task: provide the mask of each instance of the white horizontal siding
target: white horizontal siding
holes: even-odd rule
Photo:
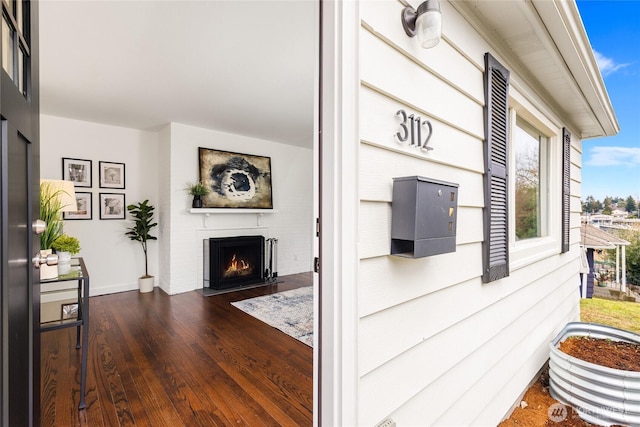
[[[484,191],[483,186],[483,53],[491,51],[500,57],[447,1],[440,4],[446,21],[442,43],[430,50],[420,49],[415,40],[406,37],[400,23],[401,1],[361,1],[359,122],[360,130],[359,166],[358,295],[358,367],[359,383],[358,409],[359,425],[374,425],[389,415],[400,425],[461,425],[497,423],[545,360],[547,343],[568,320],[576,320],[578,305],[577,250],[561,256],[552,248],[513,269],[509,278],[487,284],[481,283]],[[456,252],[414,260],[390,255],[393,178],[416,175],[459,184]],[[395,141],[399,120],[394,114],[400,109],[429,119],[433,125],[432,152],[423,152]],[[526,83],[525,77],[513,75],[518,84],[511,88],[519,103],[541,118],[549,132],[560,135],[562,121]],[[581,179],[580,141],[573,137],[571,157],[571,241],[575,246],[579,239],[579,186]]]
[[[385,43],[391,46],[400,53],[449,83],[449,85],[466,94],[480,104],[484,103],[482,76],[482,58],[479,63],[459,54],[455,47],[447,42],[446,36],[455,24],[447,19],[447,24],[444,29],[445,37],[437,47],[432,49],[423,49],[412,39],[407,37],[401,25],[399,16],[403,5],[392,1],[384,2],[374,2],[366,1],[361,3],[361,18],[364,28]],[[444,15],[449,6],[445,4],[442,9]],[[388,19],[389,16],[397,16],[397,19]],[[406,79],[401,74],[398,79]]]
[[[363,86],[360,93],[361,117],[361,139],[370,145],[374,145],[403,154],[476,172],[483,173],[484,167],[481,161],[483,150],[482,138],[468,134],[462,130],[411,109],[414,107],[402,103],[395,99],[378,92],[374,88]],[[394,137],[399,130],[400,117],[396,117],[396,111],[403,109],[409,114],[413,113],[419,115],[424,119],[430,119],[433,127],[433,135],[429,143],[432,151],[422,151],[407,143],[399,144]],[[427,133],[423,131],[423,142]]]
[[[389,93],[406,104],[414,106],[421,111],[428,111],[431,116],[443,122],[454,123],[459,127],[480,138],[483,134],[482,103],[467,96],[428,72],[417,64],[377,38],[367,31],[361,31],[361,79],[368,85],[384,93]],[[476,70],[476,79],[482,85],[482,74]],[[469,114],[460,114],[468,110]]]
[[[370,425],[390,413],[397,422],[404,418],[402,405],[415,398],[419,399],[422,412],[409,411],[404,425],[430,425],[450,407],[467,393],[471,393],[482,402],[488,392],[480,390],[471,391],[475,382],[504,357],[531,331],[540,327],[546,317],[560,316],[555,309],[567,298],[572,300],[568,312],[573,310],[577,302],[577,286],[559,286],[565,279],[559,271],[550,268],[550,264],[556,264],[557,269],[563,267],[556,257],[518,271],[501,284],[483,285],[487,287],[511,286],[515,291],[506,297],[493,299],[489,306],[472,313],[466,312],[466,306],[472,303],[473,297],[449,301],[445,306],[449,310],[439,310],[438,314],[448,316],[450,324],[440,332],[424,340],[416,340],[415,344],[361,378],[361,402],[366,402],[366,409],[360,408],[362,425]],[[386,325],[386,330],[405,336],[409,333],[402,329],[411,329],[423,324],[407,317],[401,324]],[[517,372],[518,365],[500,364],[504,370],[501,381]],[[379,330],[378,349],[373,342],[372,348],[380,352],[386,345],[387,334]],[[467,416],[478,415],[479,408],[469,407]],[[531,339],[536,347],[543,346],[549,341]],[[360,364],[368,354],[362,350]],[[504,402],[506,409],[517,396],[513,396],[510,402]],[[366,343],[361,342],[360,348],[367,348]],[[460,412],[452,411],[450,415],[455,416]],[[536,281],[530,282],[530,277],[537,277]],[[463,421],[455,425],[467,425]],[[363,319],[360,328],[365,328]],[[568,316],[566,311],[561,317]]]
[[[392,194],[393,178],[418,175],[458,184],[458,206],[479,207],[484,206],[483,189],[483,174],[476,172],[452,167],[422,159],[383,149],[365,143],[361,145],[359,167],[360,171],[359,188],[361,200],[392,202]]]
[[[385,202],[365,202],[361,203],[360,210],[359,237],[359,253],[361,259],[382,256],[390,254],[391,231],[392,205]],[[483,229],[477,225],[482,223],[482,209],[474,207],[459,207],[457,212],[456,229],[456,242],[457,246],[473,243],[481,242],[483,238]]]
[[[476,278],[482,270],[482,263],[480,257],[481,244],[477,243],[458,246],[455,253],[444,254],[415,260],[401,257],[389,256],[366,259],[360,262],[359,285],[359,315],[363,317],[390,307],[396,306],[444,288]]]

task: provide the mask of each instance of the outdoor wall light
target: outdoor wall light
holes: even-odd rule
[[[417,36],[421,46],[426,49],[433,47],[439,43],[441,37],[442,23],[442,19],[439,0],[426,0],[415,10],[412,6],[407,6],[403,9],[401,18],[404,30],[409,37]]]

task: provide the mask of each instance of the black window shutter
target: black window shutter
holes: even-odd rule
[[[562,246],[561,253],[569,252],[570,238],[570,161],[571,139],[571,133],[565,128],[563,128],[562,163],[562,234]]]
[[[484,192],[485,204],[484,211],[483,282],[490,282],[509,276],[508,195],[508,105],[509,71],[492,56],[486,52],[485,59],[484,88],[485,94],[484,120],[485,128],[485,159]]]

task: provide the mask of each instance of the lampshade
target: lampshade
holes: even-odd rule
[[[61,211],[68,212],[74,212],[78,210],[75,194],[74,183],[70,181],[47,179],[41,179],[40,182],[41,192],[43,188],[51,194],[57,193],[57,197],[59,200],[61,208],[62,207]]]
[[[417,37],[421,46],[426,49],[433,47],[439,43],[442,31],[442,16],[440,10],[440,6],[438,1],[428,0],[418,7],[416,22],[415,24]]]

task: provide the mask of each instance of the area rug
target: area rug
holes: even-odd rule
[[[313,286],[308,286],[300,288],[231,303],[235,307],[310,346],[313,344]]]

